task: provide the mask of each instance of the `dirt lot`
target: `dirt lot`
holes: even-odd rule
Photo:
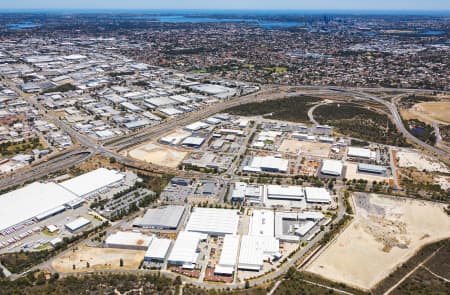
[[[450,123],[450,101],[443,101],[441,102],[424,102],[416,104],[411,108],[405,111],[404,112],[406,117],[410,119],[416,118],[428,123],[432,123],[434,121],[438,121],[442,123]]]
[[[408,149],[399,149],[396,154],[398,159],[398,166],[404,168],[413,167],[420,171],[436,172],[449,173],[449,170],[444,164],[437,161],[416,151]]]
[[[331,280],[345,283],[352,286],[366,290],[371,288],[394,270],[400,264],[407,260],[424,245],[450,236],[450,218],[443,210],[443,205],[422,201],[396,198],[371,194],[358,194],[353,197],[356,205],[356,216],[347,229],[307,267],[307,271],[317,274]]]
[[[127,156],[143,161],[157,165],[172,168],[176,168],[189,153],[185,151],[182,151],[167,147],[158,145],[153,143],[147,143],[142,145],[127,152]]]
[[[390,177],[384,177],[386,176],[370,173],[362,173],[358,172],[358,165],[357,163],[353,163],[347,162],[346,167],[347,165],[345,178],[350,180],[355,179],[362,179],[366,180],[370,182],[376,181],[379,182],[384,182],[382,181],[389,182]]]
[[[125,270],[138,269],[141,262],[144,259],[145,251],[104,248],[99,248],[87,247],[85,246],[74,252],[70,252],[56,259],[52,262],[52,266],[56,271],[66,273],[94,270],[118,270],[122,269]],[[120,259],[123,259],[124,265],[120,268]],[[87,263],[91,264],[89,268],[87,268]],[[73,271],[73,265],[77,266]]]
[[[316,142],[300,141],[293,139],[285,139],[282,143],[278,150],[280,152],[287,153],[300,154],[308,156],[319,157],[323,158],[328,156],[332,145],[326,143]]]

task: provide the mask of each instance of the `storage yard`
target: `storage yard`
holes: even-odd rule
[[[306,270],[329,279],[367,290],[391,273],[396,267],[409,258],[424,245],[450,236],[450,219],[443,209],[444,205],[422,201],[358,193],[353,197],[356,205],[356,214],[355,218],[342,234],[309,265]]]

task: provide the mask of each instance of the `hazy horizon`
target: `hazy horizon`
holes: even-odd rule
[[[276,1],[270,0],[230,0],[226,1],[191,0],[187,1],[179,0],[167,0],[162,3],[158,2],[141,0],[127,0],[126,2],[121,0],[67,0],[63,1],[49,0],[22,0],[20,1],[0,1],[0,12],[10,11],[39,10],[101,10],[105,11],[124,10],[156,10],[196,10],[211,11],[215,10],[240,11],[246,10],[261,11],[370,11],[399,12],[416,11],[435,12],[450,11],[450,1],[446,0],[423,1],[415,0],[399,0],[395,1],[389,0],[368,1],[346,0],[337,1],[329,0],[317,0],[313,2],[308,1],[290,0],[280,0]]]

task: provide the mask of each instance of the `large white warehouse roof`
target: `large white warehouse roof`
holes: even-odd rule
[[[87,219],[83,217],[79,217],[79,218],[65,225],[66,228],[73,232],[78,230],[90,224],[92,222]]]
[[[153,208],[148,209],[144,216],[141,218],[136,218],[134,222],[133,221],[133,226],[141,227],[146,228],[171,229],[175,229],[177,228],[185,210],[185,206],[165,206],[167,207]]]
[[[124,175],[119,172],[120,171],[105,169],[107,168],[100,168],[63,182],[59,184],[80,197],[83,197],[95,192],[120,181],[124,178]]]
[[[272,156],[267,156],[263,157],[257,156],[253,158],[249,166],[244,167],[244,171],[255,172],[265,171],[267,172],[286,173],[288,169],[289,160],[288,162],[288,160]]]
[[[323,160],[322,164],[321,173],[323,174],[335,176],[339,176],[342,174],[343,164],[341,161],[333,160]]]
[[[0,196],[0,231],[22,223],[35,217],[49,215],[48,213],[60,208],[65,204],[72,202],[78,199],[76,195],[66,190],[57,184],[53,183],[43,183],[35,182],[24,187]]]
[[[240,250],[239,257],[239,261],[238,265],[239,269],[253,270],[257,271],[261,270],[263,265],[263,261],[269,258],[271,258],[275,255],[279,255],[279,240],[273,237],[265,236],[254,236],[244,235],[242,237]]]
[[[176,240],[167,262],[174,264],[191,264],[191,265],[196,263],[198,257],[197,248],[200,241],[205,239],[208,237],[204,234],[197,233],[191,232],[180,232]]]
[[[300,200],[304,198],[304,192],[302,187],[298,186],[290,186],[272,185],[268,185],[267,188],[267,197],[270,199],[285,199],[296,200]]]
[[[153,238],[152,236],[148,236],[141,233],[135,232],[118,232],[111,235],[105,240],[106,247],[127,248],[143,248],[147,249],[151,242]]]
[[[219,262],[215,268],[215,273],[225,274],[230,275],[234,272],[234,269],[236,264],[239,244],[239,236],[235,235],[225,235],[224,241],[220,258]]]
[[[194,232],[198,232],[213,235],[236,234],[239,220],[238,210],[228,209],[202,208],[195,208],[190,217],[186,227],[186,231]]]
[[[171,240],[169,239],[153,238],[153,239],[145,254],[144,259],[149,260],[157,260],[162,261],[166,258],[171,242]]]
[[[249,229],[249,235],[262,236],[274,236],[274,212],[270,210],[253,210],[253,215],[250,220]]]
[[[370,149],[355,147],[349,147],[347,155],[350,157],[355,157],[360,158],[371,159],[376,157],[376,153],[371,151]]]
[[[331,201],[331,196],[329,192],[324,188],[312,187],[306,187],[305,190],[306,198],[307,202],[316,203],[330,203]]]

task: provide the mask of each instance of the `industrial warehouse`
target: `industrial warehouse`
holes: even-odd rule
[[[105,168],[101,168],[67,180],[71,176],[67,175],[45,182],[35,182],[18,189],[11,191],[0,196],[0,251],[9,252],[50,246],[54,247],[64,239],[78,235],[82,232],[101,226],[105,219],[93,213],[88,205],[93,197],[109,199],[124,186],[133,186],[138,177],[132,172],[123,173]],[[58,182],[59,178],[66,181]]]
[[[118,171],[106,169],[107,168],[101,168],[89,172],[61,183],[59,184],[67,190],[72,192],[78,196],[84,198],[86,198],[100,191],[106,187],[115,185],[120,183],[124,179],[124,175]]]
[[[174,230],[178,228],[181,219],[185,211],[185,206],[167,206],[163,207],[148,209],[144,216],[136,218],[134,222],[133,221],[133,226],[142,228],[163,229]]]
[[[38,221],[59,213],[65,210],[68,204],[80,200],[78,196],[55,183],[43,183],[35,182],[24,187],[0,196],[0,232],[8,229],[14,227],[18,228],[22,224],[35,219]]]
[[[226,209],[202,208],[195,208],[190,217],[188,222],[186,226],[186,231],[202,233],[210,235],[215,235],[222,236],[226,234],[236,234],[239,220],[238,210]]]

